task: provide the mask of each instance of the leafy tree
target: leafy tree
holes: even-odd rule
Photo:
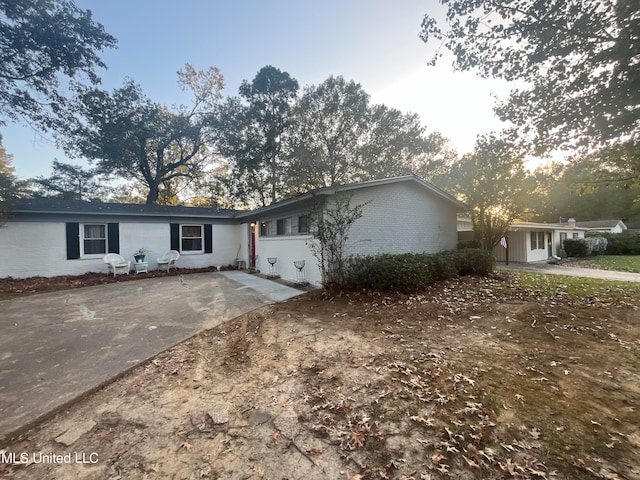
[[[456,155],[448,146],[447,140],[436,132],[427,134],[417,115],[403,112],[383,105],[371,105],[367,94],[358,83],[345,81],[342,77],[331,77],[319,85],[307,88],[295,108],[295,135],[291,140],[291,158],[289,174],[290,193],[295,194],[309,189],[400,175],[415,174],[430,180],[442,179]]]
[[[146,200],[146,192],[138,182],[129,182],[122,185],[117,185],[111,188],[109,199],[109,201],[117,203],[140,204],[145,204]]]
[[[221,154],[231,161],[231,185],[236,197],[246,203],[256,203],[262,207],[278,200],[282,193],[284,178],[283,138],[290,126],[291,120],[290,110],[297,97],[299,86],[297,81],[288,74],[272,66],[262,67],[251,82],[244,80],[239,89],[239,97],[230,98],[224,105],[219,116],[219,131],[221,135],[219,146]]]
[[[31,183],[36,186],[35,196],[39,196],[77,200],[97,200],[104,196],[107,190],[103,185],[103,181],[96,177],[97,173],[94,169],[88,170],[83,169],[81,166],[64,163],[54,160],[50,177],[39,176],[32,180]]]
[[[640,139],[636,140],[630,140],[622,143],[609,146],[581,156],[574,156],[571,160],[571,164],[576,166],[579,171],[576,182],[580,184],[582,189],[593,190],[612,186],[620,188],[633,190],[638,194],[640,186]]]
[[[2,145],[2,136],[0,136],[0,226],[6,221],[10,213],[13,201],[21,195],[25,186],[24,182],[19,182],[15,176],[15,170],[12,164],[12,155],[7,153],[5,149]]]
[[[45,128],[65,125],[58,118],[67,110],[68,102],[60,88],[60,81],[64,78],[76,83],[79,78],[87,78],[93,85],[100,82],[95,68],[105,66],[98,56],[99,51],[116,46],[116,39],[107,33],[101,25],[93,21],[91,12],[78,8],[72,0],[0,0],[0,103],[0,117],[13,121],[25,119]]]
[[[431,182],[441,182],[443,176],[448,176],[450,166],[457,158],[455,151],[449,147],[448,140],[438,132],[426,133],[426,128],[422,126],[418,115],[410,113],[405,114],[396,109],[381,105],[374,105],[369,108],[368,123],[359,151],[358,177],[362,180],[369,180],[400,175],[413,174]]]
[[[470,207],[468,212],[473,224],[475,239],[484,250],[492,250],[509,229],[512,222],[525,211],[525,195],[528,190],[525,183],[525,174],[522,155],[515,153],[512,147],[506,140],[492,136],[478,137],[474,152],[463,156],[452,168],[451,176],[455,185],[454,190],[462,201]]]
[[[497,106],[496,112],[504,120],[512,121],[519,127],[520,141],[530,137],[539,152],[560,148],[589,147],[608,145],[631,138],[637,139],[640,125],[640,81],[638,60],[640,53],[640,3],[627,0],[540,1],[532,0],[511,1],[505,0],[441,0],[446,7],[446,28],[432,16],[425,16],[422,25],[421,37],[426,42],[437,41],[453,53],[455,69],[474,70],[483,76],[522,81],[523,85],[513,90],[507,102]],[[443,56],[440,48],[433,61]]]
[[[171,181],[177,178],[194,178],[201,171],[208,157],[207,145],[212,141],[212,108],[220,98],[224,80],[218,69],[214,67],[205,72],[196,72],[189,64],[179,75],[181,88],[193,91],[195,101],[191,107],[182,106],[174,111],[145,97],[139,86],[130,80],[111,94],[97,89],[87,89],[80,98],[78,109],[81,116],[87,122],[77,124],[72,141],[67,143],[67,150],[84,156],[97,163],[98,171],[102,173],[110,173],[139,180],[147,190],[146,204],[158,202],[162,191],[168,189]]]
[[[538,168],[532,175],[537,187],[531,191],[531,205],[535,206],[535,219],[541,221],[558,222],[561,216],[565,222],[570,216],[580,221],[606,219],[640,219],[640,204],[636,201],[638,190],[636,184],[630,181],[625,182],[604,180],[595,182],[591,179],[601,176],[611,177],[612,173],[606,168],[599,170],[607,163],[601,164],[597,156],[575,157],[569,164],[557,163]]]
[[[186,198],[184,203],[191,206],[218,208],[238,208],[239,205],[234,201],[229,188],[229,169],[227,164],[223,163],[211,165],[199,176],[190,183]]]
[[[352,81],[348,82],[341,76],[332,76],[319,85],[306,88],[304,93],[296,105],[296,135],[292,142],[292,163],[290,175],[294,178],[293,185],[295,194],[309,189],[344,184],[357,180],[358,165],[360,161],[358,148],[368,128],[369,96],[360,85]]]

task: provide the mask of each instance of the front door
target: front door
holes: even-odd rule
[[[250,268],[256,268],[256,252],[255,254],[256,247],[255,243],[256,225],[255,223],[250,223],[250,237],[249,241],[250,257]]]

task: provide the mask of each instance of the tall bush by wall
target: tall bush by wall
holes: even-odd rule
[[[577,239],[565,239],[562,243],[568,257],[582,257],[601,254],[605,253],[608,244],[607,239],[601,236],[592,237]]]

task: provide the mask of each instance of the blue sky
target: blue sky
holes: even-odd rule
[[[363,0],[327,0],[320,2],[284,0],[241,1],[203,0],[108,0],[75,0],[78,6],[92,11],[95,19],[104,25],[107,31],[118,39],[118,48],[103,53],[102,57],[109,68],[101,73],[104,88],[110,90],[120,86],[126,77],[132,78],[152,100],[170,105],[189,101],[178,87],[176,72],[189,62],[198,70],[217,65],[225,78],[224,96],[235,95],[242,80],[251,80],[262,66],[271,65],[287,72],[303,86],[318,84],[331,75],[340,75],[360,83],[370,95],[373,103],[382,103],[406,112],[417,112],[429,131],[441,131],[460,153],[471,151],[476,135],[499,129],[501,124],[492,114],[493,94],[504,99],[509,87],[502,82],[480,79],[470,73],[454,73],[449,62],[442,62],[436,68],[426,65],[435,47],[426,45],[417,37],[424,13],[438,14],[442,7],[434,0],[367,1]],[[82,160],[68,158],[48,141],[28,127],[16,125],[1,128],[4,146],[14,157],[13,161],[18,177],[49,175],[53,159],[86,165]]]

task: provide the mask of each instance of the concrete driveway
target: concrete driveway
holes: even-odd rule
[[[616,271],[559,265],[551,265],[544,262],[539,263],[523,264],[513,264],[505,265],[504,263],[498,264],[497,269],[502,270],[510,270],[569,276],[588,278],[593,278],[617,281],[640,282],[640,274],[636,273]]]
[[[304,292],[242,272],[233,271],[151,279],[98,286],[0,301],[0,440],[12,435],[88,392],[98,388],[135,366],[193,335],[266,304],[283,301]]]

